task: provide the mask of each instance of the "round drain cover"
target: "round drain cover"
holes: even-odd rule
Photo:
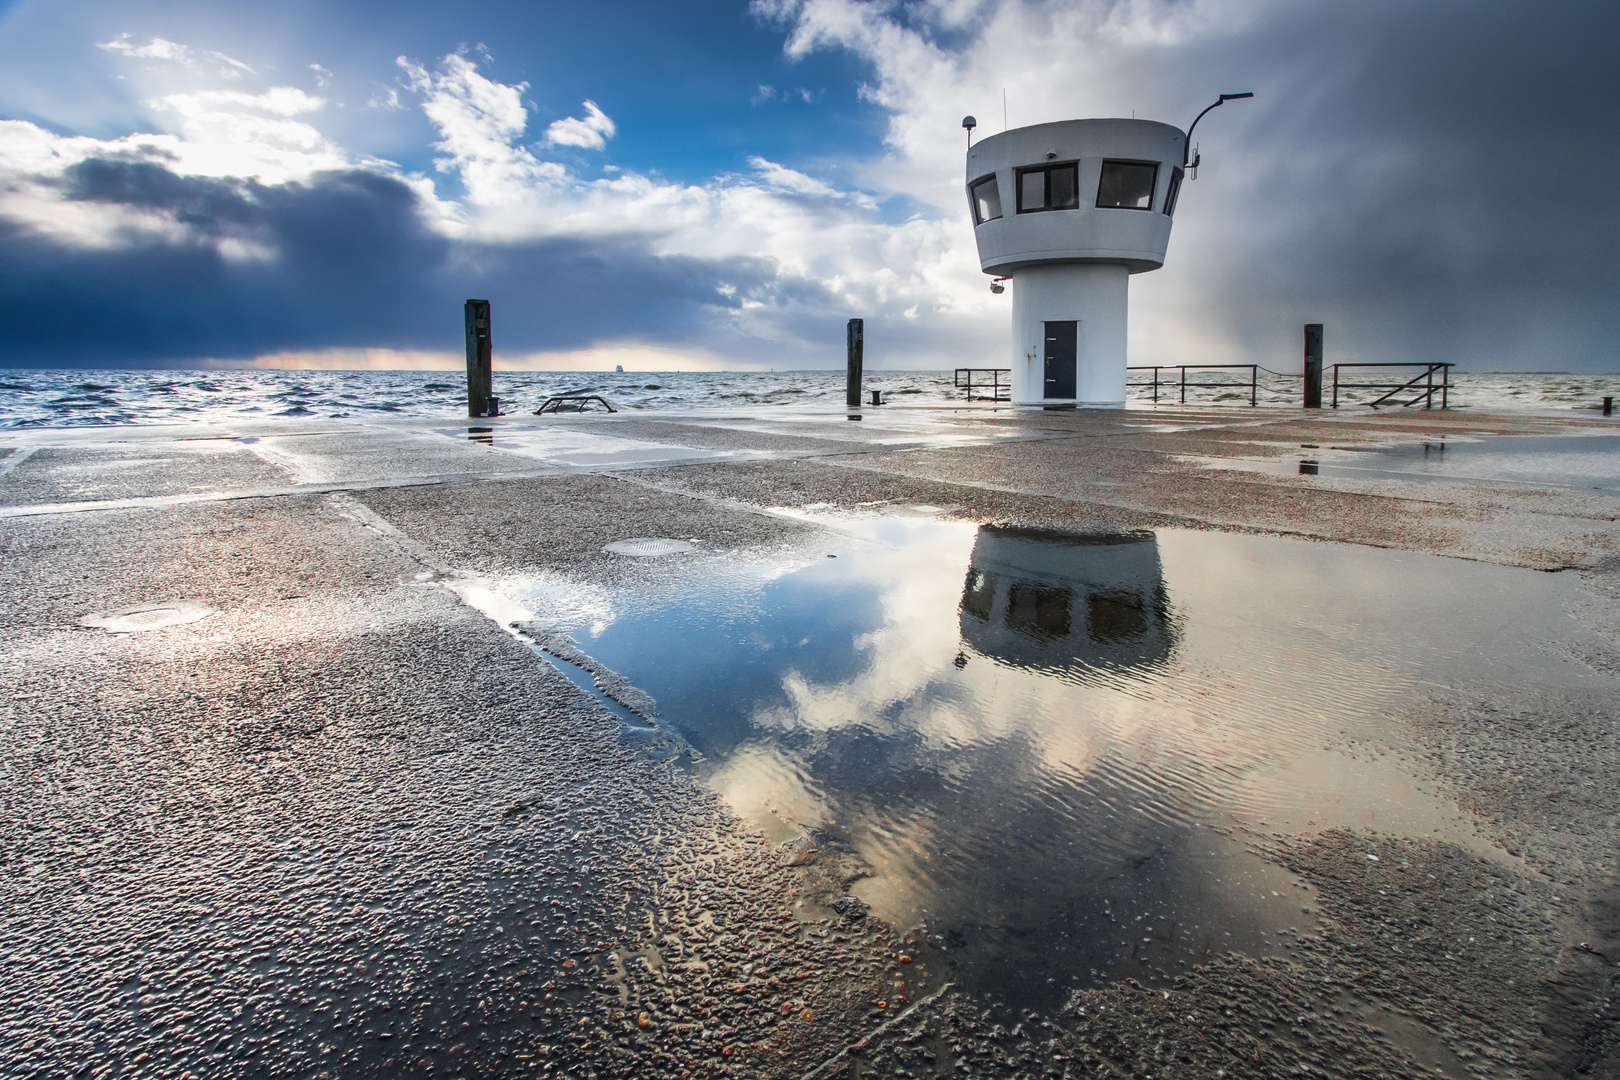
[[[631,538],[607,544],[604,548],[605,552],[636,557],[656,557],[694,550],[694,545],[688,542],[669,538]]]
[[[185,600],[137,605],[106,613],[88,615],[79,621],[81,626],[102,628],[114,633],[136,633],[196,621],[214,613],[214,608]]]

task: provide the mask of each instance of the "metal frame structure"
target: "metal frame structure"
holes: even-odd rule
[[[1127,387],[1146,387],[1152,389],[1152,401],[1158,404],[1160,387],[1179,387],[1180,403],[1186,404],[1186,391],[1189,387],[1202,388],[1243,387],[1241,382],[1222,381],[1218,382],[1187,382],[1187,371],[1194,370],[1246,369],[1250,371],[1249,387],[1251,408],[1257,404],[1258,364],[1213,364],[1209,365],[1174,365],[1130,366],[1127,371],[1151,371],[1153,375],[1151,381],[1127,382]],[[1157,374],[1162,370],[1176,370],[1180,372],[1180,381],[1161,382]]]
[[[1425,410],[1433,407],[1433,396],[1438,391],[1441,398],[1440,409],[1448,409],[1448,391],[1453,386],[1449,378],[1449,370],[1454,364],[1450,362],[1389,362],[1385,363],[1349,363],[1333,364],[1332,408],[1339,408],[1339,391],[1341,387],[1386,390],[1385,394],[1369,403],[1369,407],[1376,408],[1405,391],[1417,390],[1411,401],[1397,402],[1406,408],[1423,401]],[[1341,381],[1339,368],[1423,368],[1423,372],[1404,382],[1369,382],[1353,383]],[[1438,370],[1441,380],[1437,385],[1433,378]]]
[[[586,406],[592,402],[600,403],[610,414],[618,411],[605,399],[597,395],[566,395],[548,398],[533,415],[544,415],[548,413],[560,413],[564,411],[581,412],[586,411]],[[564,409],[564,405],[572,405],[570,409]]]
[[[1012,389],[1010,378],[1011,368],[991,368],[987,369],[957,368],[955,372],[954,386],[965,390],[966,401],[1010,402]],[[973,390],[991,388],[992,396],[984,396],[974,397]],[[990,382],[975,381],[975,375],[989,374],[993,377]],[[1003,381],[1003,376],[1007,376],[1007,381]]]

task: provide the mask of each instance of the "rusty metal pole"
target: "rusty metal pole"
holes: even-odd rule
[[[492,397],[492,351],[490,325],[491,306],[487,299],[468,299],[465,304],[466,359],[469,417],[482,417],[490,415],[490,404]]]

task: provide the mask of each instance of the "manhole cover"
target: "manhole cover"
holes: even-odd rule
[[[88,615],[79,621],[81,626],[102,628],[114,633],[136,633],[196,621],[214,613],[214,609],[202,604],[184,601],[142,604],[106,613]]]
[[[688,542],[669,538],[631,538],[607,544],[604,548],[604,552],[637,557],[656,557],[694,550],[694,545]]]

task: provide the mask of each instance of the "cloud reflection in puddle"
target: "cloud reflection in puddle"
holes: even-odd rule
[[[1361,740],[1398,741],[1386,713],[1466,666],[1476,650],[1503,656],[1544,634],[1558,614],[1557,583],[1532,572],[1380,550],[1184,530],[1088,537],[912,517],[827,515],[850,539],[840,552],[712,587],[696,562],[689,578],[617,606],[578,613],[582,648],[657,698],[662,716],[698,750],[700,775],[779,842],[806,831],[849,852],[866,873],[850,888],[889,922],[956,938],[962,965],[1014,997],[1121,973],[1150,980],[1227,948],[1266,949],[1266,935],[1301,921],[1290,877],[1213,829],[1301,832],[1339,825],[1392,825],[1486,849],[1454,806],[1416,783],[1399,762],[1353,752]],[[1164,934],[1116,940],[1112,921],[1121,910],[1150,914]],[[568,606],[537,595],[532,606],[565,625]]]

